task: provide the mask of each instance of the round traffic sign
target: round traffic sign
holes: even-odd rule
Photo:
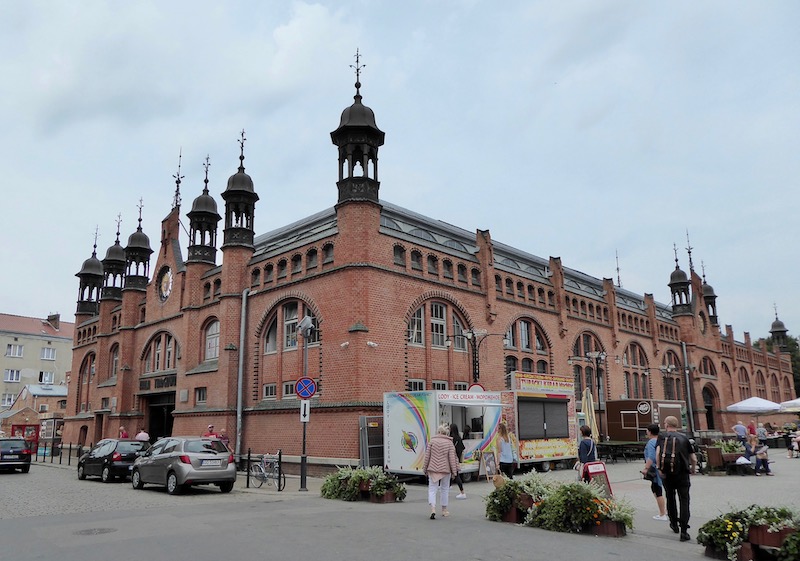
[[[298,379],[295,386],[295,391],[297,396],[302,399],[308,399],[312,397],[316,392],[316,382],[312,379],[307,377],[303,377]]]

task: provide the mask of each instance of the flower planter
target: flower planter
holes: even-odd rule
[[[518,508],[512,506],[502,517],[503,522],[518,524],[521,522],[520,512]]]
[[[519,509],[526,512],[532,507],[534,502],[532,496],[526,493],[520,493],[515,500],[515,506]]]
[[[589,525],[588,532],[597,536],[620,537],[626,536],[627,532],[626,527],[624,523],[610,520],[602,520],[599,524]]]
[[[397,498],[395,493],[391,491],[387,491],[382,495],[370,494],[370,502],[377,503],[395,503]]]
[[[361,481],[359,484],[359,491],[364,492],[369,492],[370,490],[370,481],[366,480],[368,481]]]
[[[753,548],[749,542],[744,542],[737,553],[737,561],[749,561],[756,558],[754,555]],[[728,557],[725,551],[716,549],[711,546],[706,546],[705,548],[704,555],[709,558],[727,561]]]
[[[787,528],[774,532],[767,532],[768,526],[750,526],[748,533],[748,541],[753,544],[761,546],[780,548],[787,537],[796,531],[793,529]]]

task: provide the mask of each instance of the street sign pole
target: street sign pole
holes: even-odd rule
[[[308,340],[313,329],[313,321],[311,317],[306,315],[298,325],[301,331],[303,338],[303,368],[304,386],[308,376]],[[300,469],[300,487],[298,491],[307,492],[307,467],[306,440],[307,422],[303,423],[302,451]],[[312,390],[311,395],[314,395]]]

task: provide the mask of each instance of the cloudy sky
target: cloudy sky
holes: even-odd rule
[[[800,157],[800,3],[735,1],[546,1],[410,0],[405,2],[333,1],[147,1],[68,2],[0,0],[0,157],[2,185],[0,312],[42,317],[54,311],[71,320],[79,290],[75,274],[90,254],[97,227],[99,258],[114,241],[117,215],[121,213],[123,246],[136,227],[138,199],[143,199],[143,227],[156,248],[161,220],[170,210],[180,150],[184,215],[203,187],[203,160],[210,155],[210,191],[217,199],[237,166],[239,131],[246,129],[246,167],[261,197],[256,209],[256,231],[260,234],[334,205],[336,200],[336,151],[329,137],[353,94],[355,48],[363,54],[362,94],[387,136],[381,151],[381,198],[469,230],[490,229],[493,239],[543,257],[560,256],[566,266],[600,278],[617,278],[615,252],[623,288],[670,303],[668,280],[674,265],[673,243],[678,245],[681,268],[688,271],[687,229],[696,270],[704,263],[707,279],[717,292],[720,322],[733,325],[736,338],[766,336],[776,309],[792,334],[800,333],[800,301],[797,297]]]

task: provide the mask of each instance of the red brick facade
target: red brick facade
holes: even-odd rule
[[[303,339],[292,332],[305,315],[312,315],[317,324],[307,348],[308,375],[319,382],[308,428],[308,456],[315,466],[357,461],[359,454],[359,415],[380,415],[383,392],[409,389],[410,379],[430,390],[436,383],[451,388],[469,386],[473,378],[471,344],[458,333],[476,330],[480,383],[490,391],[505,388],[508,369],[577,374],[582,388],[588,379],[601,403],[622,397],[686,400],[686,375],[691,379],[689,406],[693,429],[727,431],[735,420],[721,410],[751,393],[779,401],[796,397],[788,354],[774,355],[752,345],[746,333],[744,343],[735,342],[730,325],[722,333],[704,296],[707,285],[690,269],[690,311],[673,315],[673,307],[616,287],[610,279],[595,279],[564,267],[559,258],[542,259],[493,241],[488,231],[469,232],[367,197],[346,194],[340,177],[340,201],[333,208],[248,243],[224,243],[215,262],[185,260],[178,239],[180,206],[175,206],[165,219],[146,290],[126,286],[119,299],[101,298],[97,314],[77,314],[74,355],[64,442],[90,442],[115,434],[119,425],[144,425],[152,436],[204,433],[208,423],[226,431],[241,453],[282,450],[289,457],[301,454],[302,429],[297,399],[285,393],[304,372]],[[596,371],[602,375],[599,397]]]

